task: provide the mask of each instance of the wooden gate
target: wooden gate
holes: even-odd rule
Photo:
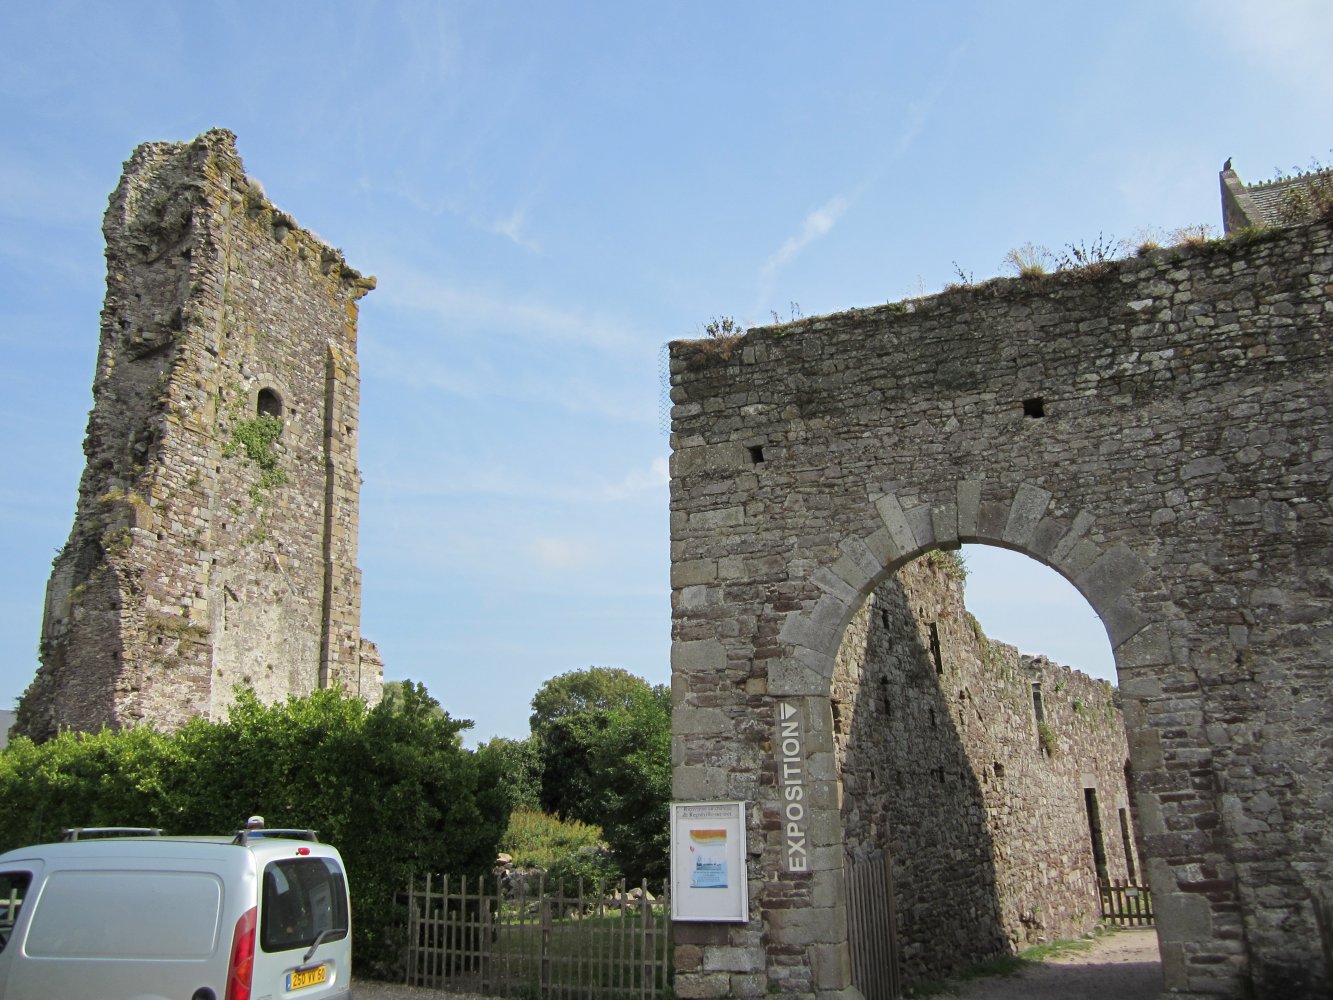
[[[522,882],[507,896],[496,881],[427,875],[424,886],[413,881],[407,892],[408,924],[407,984],[502,997],[546,998],[637,998],[651,1000],[667,995],[670,985],[671,931],[667,896],[653,898],[645,883],[627,893],[623,882],[614,887],[586,886],[581,881],[566,895],[563,885],[552,888],[539,882],[534,891]]]
[[[1100,882],[1101,910],[1102,920],[1126,926],[1145,926],[1154,924],[1150,890],[1146,887],[1123,881]]]
[[[863,860],[849,858],[847,862],[848,933],[854,983],[866,1000],[896,1000],[900,995],[900,957],[897,938],[893,880],[889,859],[884,852],[878,851]]]

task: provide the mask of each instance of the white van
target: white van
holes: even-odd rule
[[[351,1000],[350,907],[342,861],[336,849],[316,841],[313,832],[248,828],[231,837],[178,838],[122,829],[66,831],[66,842],[23,848],[0,855],[0,1000],[320,1000]]]

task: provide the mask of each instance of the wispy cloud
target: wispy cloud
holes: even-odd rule
[[[1333,36],[1333,7],[1324,0],[1288,0],[1272,6],[1257,5],[1245,0],[1210,0],[1193,5],[1194,16],[1200,24],[1221,34],[1231,45],[1239,57],[1263,68],[1273,76],[1294,86],[1298,94],[1313,99],[1322,108],[1333,95],[1333,60],[1329,60],[1329,41]]]
[[[900,156],[908,151],[917,137],[925,128],[933,111],[950,84],[967,49],[967,44],[963,43],[956,46],[951,50],[940,73],[935,79],[926,94],[908,104],[906,120],[895,147],[895,155]]]
[[[658,420],[656,393],[649,381],[647,362],[643,363],[644,378],[625,377],[623,365],[617,378],[606,365],[595,365],[584,354],[562,365],[546,357],[509,353],[492,359],[441,351],[418,336],[417,342],[401,346],[372,338],[362,339],[359,351],[364,377],[472,401],[497,400],[564,413],[592,416],[630,424],[652,424]]]
[[[612,353],[640,354],[646,341],[623,323],[601,315],[581,311],[500,291],[490,292],[451,281],[399,262],[380,268],[376,296],[383,304],[430,314],[442,320],[444,330],[474,333],[480,328],[489,331],[500,329],[513,338],[570,344]]]
[[[769,257],[760,268],[759,280],[762,300],[769,298],[778,273],[789,264],[810,245],[828,235],[852,203],[846,195],[838,194],[808,214],[803,221],[797,233],[787,238],[773,255]]]
[[[527,211],[522,207],[516,207],[507,217],[496,221],[491,227],[491,231],[508,239],[518,246],[536,253],[541,253],[541,247],[536,241],[524,233]]]
[[[562,570],[573,570],[581,568],[595,561],[598,557],[598,547],[593,543],[586,540],[563,537],[543,536],[529,540],[527,547],[528,554],[540,565],[549,569]]]
[[[433,498],[468,496],[531,500],[549,503],[586,505],[623,502],[656,490],[664,490],[669,482],[668,461],[664,455],[653,459],[648,466],[628,469],[618,478],[595,476],[580,480],[559,481],[519,474],[509,467],[473,464],[444,457],[434,459],[414,469],[412,476],[380,481],[381,488],[396,497]]]

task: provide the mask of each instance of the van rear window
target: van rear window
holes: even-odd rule
[[[145,871],[58,871],[50,875],[36,903],[26,943],[27,954],[42,957],[150,959],[155,958],[205,958],[213,954],[217,946],[221,914],[222,888],[219,879],[210,873]]]
[[[7,945],[23,904],[31,877],[30,872],[0,872],[0,952]]]
[[[260,922],[260,942],[263,950],[269,953],[309,947],[322,931],[331,931],[321,940],[332,941],[345,937],[348,927],[347,898],[344,875],[335,861],[323,858],[289,858],[271,862],[265,869],[263,879],[263,897]]]

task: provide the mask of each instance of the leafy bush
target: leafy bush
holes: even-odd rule
[[[565,859],[586,849],[602,847],[602,833],[599,827],[576,820],[564,820],[538,810],[526,809],[512,812],[505,832],[500,842],[500,849],[512,856],[515,867],[552,869]]]
[[[144,825],[161,827],[168,834],[225,833],[239,829],[250,814],[262,814],[271,827],[313,828],[344,855],[356,913],[354,945],[361,969],[390,972],[397,960],[397,944],[392,938],[396,895],[416,872],[439,871],[470,875],[489,870],[507,818],[507,803],[488,764],[462,748],[460,733],[471,724],[450,718],[420,685],[407,684],[398,700],[371,709],[330,689],[266,707],[251,692],[242,690],[227,722],[194,721],[172,736],[141,729],[83,735],[66,733],[40,747],[21,737],[0,754],[0,850],[57,839],[66,826]]]

